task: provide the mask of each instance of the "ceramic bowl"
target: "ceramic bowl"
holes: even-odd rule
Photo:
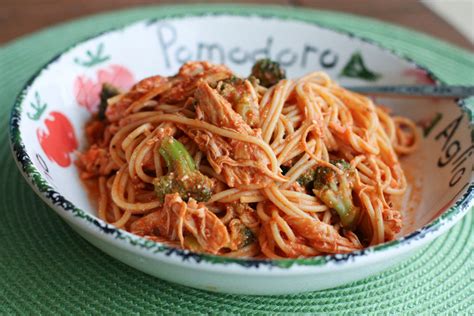
[[[170,75],[176,73],[182,63],[189,60],[206,60],[227,65],[239,74],[246,75],[256,58],[269,57],[278,61],[286,68],[289,77],[296,77],[317,70],[323,70],[344,85],[428,84],[438,83],[430,73],[413,62],[364,39],[294,18],[231,12],[202,14],[183,14],[139,22],[104,33],[76,44],[47,63],[27,84],[19,95],[13,108],[10,128],[12,151],[21,171],[36,193],[75,230],[91,243],[118,260],[159,278],[197,288],[221,292],[245,294],[282,294],[330,288],[374,274],[398,263],[450,228],[469,211],[474,193],[471,183],[473,164],[472,126],[467,113],[469,109],[463,100],[397,99],[377,99],[378,103],[391,107],[394,113],[406,116],[417,122],[423,137],[420,149],[403,160],[410,182],[404,209],[404,229],[397,240],[348,254],[289,260],[245,260],[198,254],[170,247],[136,236],[107,224],[98,218],[79,179],[74,162],[75,152],[84,146],[83,126],[97,108],[101,83],[108,82],[126,89],[139,79],[155,74]]]

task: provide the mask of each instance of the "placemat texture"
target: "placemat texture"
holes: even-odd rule
[[[381,274],[335,289],[290,296],[260,297],[214,294],[168,283],[139,272],[102,253],[77,235],[37,197],[22,178],[10,154],[7,131],[9,113],[15,97],[28,78],[55,54],[77,41],[106,29],[139,19],[163,16],[167,14],[212,10],[270,13],[278,15],[291,15],[350,31],[376,41],[405,55],[426,66],[448,84],[474,84],[474,55],[419,33],[368,19],[328,12],[255,7],[250,10],[242,6],[199,6],[182,7],[148,7],[99,15],[57,26],[18,40],[0,49],[0,176],[0,314],[9,313],[107,313],[177,313],[181,314],[202,313],[220,314],[225,313],[260,313],[264,312],[337,313],[359,314],[363,313],[416,314],[422,313],[473,314],[474,290],[474,217],[472,211],[451,230],[417,253],[409,260]]]

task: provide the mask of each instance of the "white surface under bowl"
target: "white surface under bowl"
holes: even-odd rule
[[[35,191],[74,229],[87,240],[110,255],[140,270],[163,279],[194,287],[213,291],[244,294],[282,294],[330,288],[369,276],[401,261],[454,225],[469,210],[473,195],[472,179],[473,151],[470,120],[462,101],[421,99],[415,100],[376,99],[378,103],[391,107],[395,113],[411,118],[425,128],[421,149],[403,160],[411,184],[404,210],[404,228],[398,240],[348,254],[289,260],[244,260],[197,254],[165,246],[118,229],[98,219],[79,178],[74,163],[74,151],[84,146],[83,127],[96,107],[101,83],[107,81],[124,88],[130,87],[135,81],[154,74],[172,75],[185,60],[208,60],[215,63],[224,63],[239,74],[246,75],[256,58],[269,57],[278,61],[286,68],[289,77],[296,77],[317,70],[323,70],[342,84],[354,85],[435,83],[429,73],[412,62],[363,39],[295,19],[228,13],[177,16],[140,22],[105,33],[77,44],[52,60],[27,84],[14,105],[10,128],[12,149],[20,169]]]

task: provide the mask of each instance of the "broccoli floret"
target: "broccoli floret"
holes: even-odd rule
[[[248,88],[248,84],[251,82],[247,83],[246,84],[246,80],[233,76],[233,77],[223,80],[218,83],[218,91],[226,100],[230,102],[234,109],[244,120],[248,124],[252,127],[256,126],[259,122],[259,115],[258,100],[252,98],[251,92]]]
[[[274,85],[281,80],[286,78],[285,70],[280,67],[279,63],[273,61],[269,59],[260,59],[254,64],[252,68],[251,75],[257,78],[262,86],[269,87]]]
[[[297,181],[302,187],[307,188],[310,186],[315,179],[316,175],[316,169],[311,169],[309,170],[308,170],[304,173],[298,177]]]
[[[100,93],[100,102],[98,112],[98,116],[100,120],[104,120],[106,118],[105,114],[107,107],[108,103],[107,102],[108,99],[120,94],[120,91],[115,87],[107,83],[102,84],[102,89]]]
[[[256,240],[255,236],[251,230],[247,227],[245,227],[243,231],[244,238],[243,240],[242,247],[245,247],[251,244]]]
[[[317,197],[321,199],[326,205],[332,209],[334,209],[339,216],[343,227],[347,229],[353,229],[357,223],[359,216],[359,208],[354,205],[352,198],[352,191],[354,179],[354,172],[346,161],[342,160],[339,160],[330,162],[343,171],[343,174],[339,174],[329,167],[324,166],[320,166],[315,169],[315,175],[313,191]]]
[[[156,178],[154,181],[155,192],[159,199],[163,202],[166,194],[179,193],[182,199],[186,201],[190,198],[192,198],[199,202],[207,201],[211,198],[213,184],[212,180],[207,177],[197,170],[195,162],[189,153],[179,141],[170,136],[163,139],[160,147],[159,152],[166,162],[168,170],[168,175]]]

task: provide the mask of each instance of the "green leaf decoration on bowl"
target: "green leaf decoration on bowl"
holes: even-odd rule
[[[106,61],[110,59],[110,55],[103,55],[104,53],[104,47],[103,43],[100,43],[97,47],[96,51],[92,52],[91,50],[87,50],[86,53],[86,59],[82,60],[82,59],[76,57],[74,60],[75,63],[82,66],[89,68]]]
[[[35,92],[35,101],[30,103],[31,106],[34,111],[34,113],[33,114],[29,112],[28,111],[27,115],[30,119],[35,121],[39,120],[42,115],[46,109],[47,108],[47,104],[41,101],[41,100],[40,96],[38,92]]]
[[[341,72],[339,76],[342,77],[359,78],[368,81],[375,81],[381,77],[381,75],[372,71],[368,69],[364,62],[364,61],[360,52],[356,52],[352,54],[350,59],[344,67]]]

